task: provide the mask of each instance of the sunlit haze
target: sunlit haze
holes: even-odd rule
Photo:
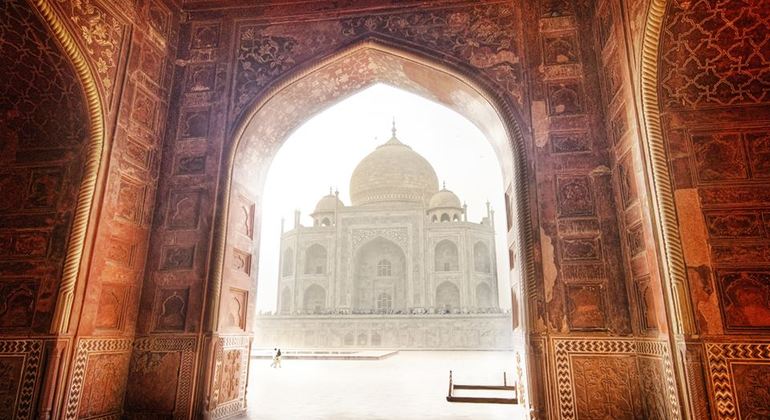
[[[468,221],[479,222],[486,214],[486,201],[495,211],[495,225],[500,306],[504,309],[510,308],[507,253],[505,235],[504,192],[501,169],[493,148],[478,128],[458,113],[432,101],[388,85],[378,84],[350,97],[318,114],[296,130],[281,147],[270,167],[263,196],[257,304],[258,311],[274,311],[276,307],[281,219],[285,219],[285,230],[293,229],[294,209],[302,211],[301,224],[312,227],[311,214],[320,198],[329,193],[330,188],[337,190],[343,203],[350,206],[349,189],[350,176],[357,164],[378,146],[390,138],[391,120],[395,118],[398,138],[424,157],[434,167],[440,183],[445,182],[447,187],[468,205]]]

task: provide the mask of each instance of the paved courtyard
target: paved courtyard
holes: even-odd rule
[[[522,406],[485,404],[450,403],[445,400],[448,386],[448,371],[453,369],[455,383],[486,384],[502,385],[502,371],[507,370],[509,379],[515,376],[514,355],[508,352],[472,351],[403,351],[384,360],[284,360],[282,369],[271,369],[269,360],[257,359],[252,361],[248,394],[249,414],[247,419],[272,420],[306,420],[323,419],[346,420],[375,419],[420,419],[465,420],[524,419]]]

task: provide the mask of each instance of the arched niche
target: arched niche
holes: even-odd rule
[[[327,269],[327,251],[325,247],[319,244],[314,244],[307,248],[305,252],[304,273],[307,274],[318,275],[325,274]]]
[[[460,292],[458,287],[453,282],[445,281],[436,288],[435,306],[439,311],[450,312],[460,308]]]
[[[280,297],[279,307],[278,309],[280,314],[290,314],[292,311],[292,293],[290,288],[287,287],[282,290]]]
[[[477,272],[490,273],[491,269],[491,257],[490,253],[489,248],[485,243],[481,242],[476,242],[473,249],[474,263],[474,270]]]
[[[283,253],[282,258],[281,275],[285,277],[286,276],[290,276],[294,274],[294,250],[290,247],[284,250]]]
[[[476,286],[476,307],[482,309],[492,308],[497,305],[493,305],[493,294],[491,289],[489,285],[485,283],[481,283]]]
[[[436,243],[434,254],[434,267],[435,271],[444,272],[452,272],[459,271],[459,252],[456,243],[450,240],[446,239]]]
[[[320,313],[326,308],[326,292],[324,288],[318,285],[311,285],[305,290],[303,298],[303,308],[306,313]]]
[[[356,253],[354,261],[352,290],[353,294],[353,309],[361,311],[386,310],[406,306],[403,297],[406,289],[406,256],[401,248],[393,241],[380,237],[378,237],[361,246]],[[390,298],[380,300],[384,295]],[[381,306],[387,302],[387,308]]]

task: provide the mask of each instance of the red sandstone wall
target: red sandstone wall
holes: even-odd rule
[[[532,401],[541,415],[566,418],[609,415],[619,418],[672,418],[675,414],[665,382],[671,376],[666,331],[636,98],[646,0],[582,2],[547,0],[512,5],[508,2],[447,0],[426,5],[420,2],[285,3],[279,7],[232,0],[233,9],[216,9],[210,1],[190,1],[182,24],[177,5],[159,0],[121,1],[51,2],[88,60],[103,102],[106,145],[85,268],[80,276],[70,332],[58,337],[48,334],[83,161],[87,113],[76,75],[45,25],[27,3],[7,2],[0,27],[3,62],[0,173],[0,302],[0,366],[6,366],[3,383],[19,385],[0,393],[0,412],[24,418],[49,407],[66,418],[113,415],[125,410],[130,417],[187,416],[204,407],[220,415],[242,408],[249,327],[246,315],[252,303],[259,232],[259,191],[238,185],[231,216],[239,225],[229,236],[218,325],[207,327],[203,313],[210,301],[214,215],[235,127],[270,86],[307,63],[369,36],[389,39],[475,75],[518,112],[515,118],[532,130],[525,133],[533,179],[536,273],[530,303]],[[681,297],[687,338],[687,372],[695,416],[729,418],[761,414],[768,402],[760,391],[768,379],[766,334],[770,329],[770,199],[767,132],[770,125],[767,44],[769,5],[758,0],[742,2],[673,1],[663,36],[660,75],[664,123],[690,285]],[[194,406],[196,357],[201,357],[201,388],[210,406]],[[264,144],[257,163],[266,163],[278,144]],[[68,372],[57,379],[55,368],[59,355]],[[603,391],[608,383],[619,392],[609,395]]]
[[[694,1],[671,3],[663,30],[659,67],[660,96],[666,142],[693,309],[686,314],[699,337],[690,339],[689,364],[696,381],[704,373],[697,368],[701,359],[707,362],[705,375],[710,389],[708,400],[694,396],[699,412],[711,412],[716,418],[750,418],[766,416],[770,399],[761,390],[770,380],[766,339],[770,339],[770,175],[770,44],[767,38],[770,27],[770,3],[762,1],[729,1],[719,2]]]
[[[0,373],[0,418],[34,418],[34,391],[42,382],[38,373],[44,354],[43,343],[51,328],[69,235],[83,171],[85,146],[89,135],[88,114],[84,92],[73,66],[59,44],[50,36],[45,23],[25,1],[7,1],[0,4],[0,61],[4,74],[0,80]]]

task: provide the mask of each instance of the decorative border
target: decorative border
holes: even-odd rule
[[[31,0],[37,11],[49,27],[73,65],[84,90],[88,109],[89,138],[87,143],[83,177],[81,182],[66,251],[53,321],[51,325],[51,333],[58,334],[66,333],[69,328],[70,318],[73,304],[75,287],[80,269],[97,181],[102,156],[105,132],[102,101],[96,85],[96,80],[84,56],[73,37],[56,13],[48,0]]]
[[[174,413],[174,418],[188,418],[191,413],[192,392],[194,376],[195,360],[197,345],[197,339],[194,335],[184,337],[148,337],[137,339],[134,343],[134,351],[153,352],[169,353],[174,352],[181,352],[181,359],[180,368]]]
[[[76,419],[78,415],[78,409],[85,378],[86,369],[89,356],[95,353],[112,353],[131,352],[133,339],[121,338],[104,339],[90,338],[88,339],[80,339],[78,342],[73,371],[71,380],[69,386],[69,394],[66,405],[64,416],[65,419]]]
[[[650,355],[663,359],[669,397],[676,396],[673,378],[671,374],[670,354],[666,341],[623,339],[593,339],[581,338],[575,339],[557,338],[552,341],[554,353],[558,410],[560,419],[567,420],[576,420],[577,416],[574,392],[575,386],[573,382],[570,356],[577,354],[600,355]],[[668,408],[673,410],[673,406]]]
[[[660,53],[660,42],[663,23],[670,0],[650,0],[644,31],[640,63],[640,90],[643,139],[643,150],[649,169],[650,196],[654,218],[654,227],[662,253],[661,257],[663,297],[666,307],[669,345],[676,348],[683,341],[676,336],[696,333],[690,329],[691,323],[682,323],[683,317],[691,318],[691,314],[683,313],[682,303],[686,306],[688,302],[679,302],[675,291],[687,286],[686,268],[680,234],[662,125],[658,87],[658,60]],[[676,393],[671,396],[671,401],[674,418],[692,418],[690,399],[687,387],[687,377],[682,352],[677,350],[670,353],[670,360],[672,377],[666,380],[673,381]]]
[[[21,377],[21,384],[19,388],[15,404],[16,413],[8,413],[15,419],[28,419],[32,417],[34,406],[34,399],[37,379],[39,375],[42,355],[43,344],[43,340],[4,339],[0,341],[0,356],[14,355],[23,357],[23,365]]]
[[[722,419],[739,420],[739,415],[737,402],[733,387],[733,383],[731,375],[730,362],[734,360],[770,362],[770,343],[705,343],[706,355],[717,418]]]

